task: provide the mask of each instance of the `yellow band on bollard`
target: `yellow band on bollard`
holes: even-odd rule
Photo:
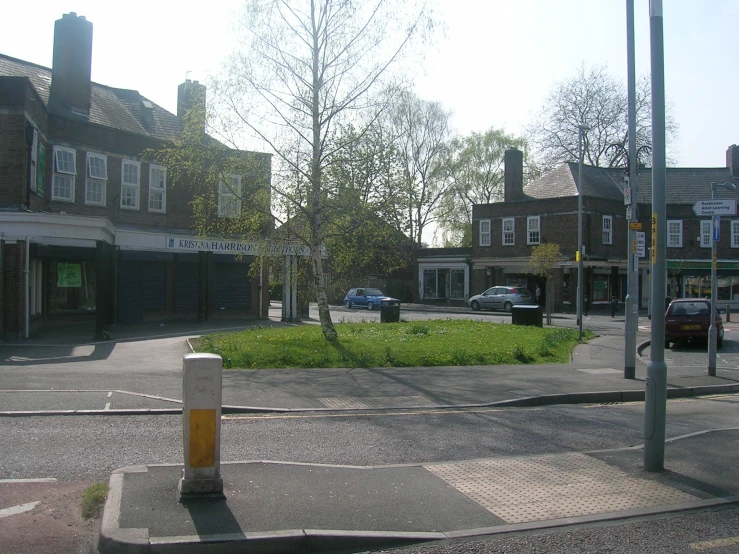
[[[189,465],[193,468],[198,468],[211,467],[215,465],[216,437],[216,409],[190,409],[190,416],[189,457]]]

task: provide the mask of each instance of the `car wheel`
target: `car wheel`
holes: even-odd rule
[[[670,349],[670,345],[671,345],[670,341],[668,341],[666,340],[664,344],[665,349]]]
[[[717,348],[721,349],[723,345],[724,333],[723,328],[722,328],[717,338]]]
[[[368,304],[367,306],[370,311],[374,310],[374,306],[373,302],[368,302]]]
[[[344,304],[347,309],[350,309],[352,306],[351,302],[347,300]]]
[[[478,311],[480,310],[480,306],[479,302],[475,300],[471,302],[471,307],[473,311]]]
[[[504,308],[505,312],[511,312],[512,308],[512,304],[511,302],[507,302],[504,304]]]

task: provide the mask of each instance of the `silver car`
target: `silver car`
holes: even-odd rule
[[[520,304],[529,304],[533,301],[529,290],[521,287],[496,286],[488,289],[481,294],[473,296],[467,300],[468,305],[475,311],[485,308],[493,310],[500,309],[510,313],[512,306]]]

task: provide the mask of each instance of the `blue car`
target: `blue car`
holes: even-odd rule
[[[394,304],[399,303],[399,300],[385,295],[380,289],[374,288],[352,288],[347,293],[344,300],[344,307],[349,308],[356,306],[366,307],[369,310],[373,310],[384,302],[390,302]]]

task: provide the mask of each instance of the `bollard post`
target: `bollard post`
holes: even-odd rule
[[[184,467],[178,486],[179,500],[203,497],[223,497],[223,483],[220,473],[220,445],[222,382],[222,357],[212,354],[186,354],[183,359],[183,404],[182,419],[183,433]]]

